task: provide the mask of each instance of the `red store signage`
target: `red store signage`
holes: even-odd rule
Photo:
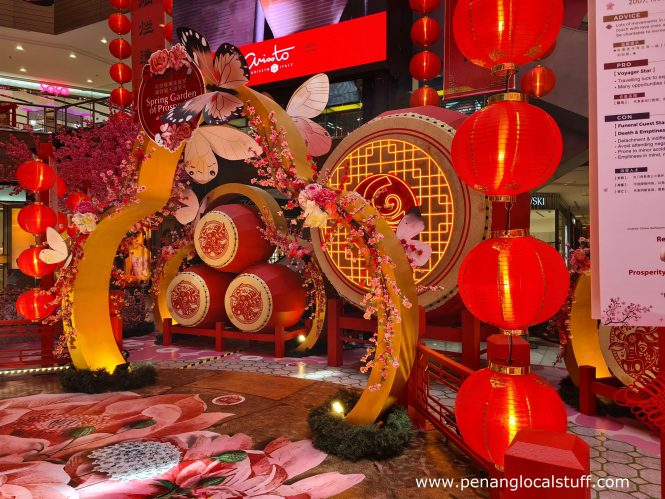
[[[239,47],[248,62],[251,75],[249,85],[257,85],[368,64],[385,61],[387,57],[387,13],[384,12],[302,32],[291,35]]]

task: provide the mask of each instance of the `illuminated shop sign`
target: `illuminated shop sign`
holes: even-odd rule
[[[250,85],[256,85],[296,78],[313,74],[385,61],[387,57],[387,13],[384,12],[352,20],[243,46],[241,49],[249,65],[251,73]]]

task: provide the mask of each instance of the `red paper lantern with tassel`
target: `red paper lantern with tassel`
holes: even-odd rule
[[[33,288],[21,294],[17,300],[16,305],[16,309],[19,314],[26,319],[34,321],[40,321],[51,315],[56,310],[57,305],[53,302],[55,298],[53,294],[47,293],[38,288]]]
[[[48,190],[56,183],[56,176],[55,172],[51,166],[41,161],[26,161],[19,166],[16,172],[16,177],[20,186],[24,189],[36,192],[40,192]]]
[[[20,227],[25,231],[34,235],[39,235],[44,233],[48,227],[54,227],[57,223],[57,217],[55,212],[50,208],[40,203],[35,203],[22,207],[18,214],[17,221]]]
[[[435,89],[426,85],[425,85],[415,90],[411,95],[410,100],[410,106],[413,107],[425,106],[429,105],[440,107],[440,99],[439,95]]]
[[[556,84],[556,77],[554,73],[551,69],[541,65],[537,65],[524,73],[520,80],[521,90],[531,97],[540,98],[550,93],[554,88]]]
[[[56,193],[58,197],[61,197],[65,195],[68,189],[66,184],[63,179],[59,176],[58,176],[56,180]]]
[[[432,79],[439,75],[442,67],[440,58],[435,53],[426,50],[415,54],[410,61],[409,69],[411,74],[415,79],[423,81]]]
[[[112,65],[110,69],[109,73],[112,79],[118,83],[122,84],[131,81],[132,77],[132,71],[130,67],[126,64],[120,62]]]
[[[163,8],[167,15],[172,16],[173,8],[173,0],[162,0],[162,4]]]
[[[440,4],[440,0],[410,0],[410,9],[419,14],[427,14],[431,12],[437,8]]]
[[[73,192],[66,198],[66,205],[69,210],[73,212],[77,209],[78,205],[83,201],[90,201],[90,197],[83,193],[77,192]]]
[[[120,38],[116,38],[110,42],[109,47],[110,52],[115,58],[120,59],[125,59],[131,56],[132,48],[130,43],[124,39]]]
[[[111,30],[115,33],[119,35],[125,35],[131,31],[131,22],[127,16],[121,13],[115,13],[110,15],[108,20],[108,24]]]
[[[54,272],[57,266],[54,264],[49,264],[43,261],[39,258],[39,254],[44,248],[40,246],[32,246],[21,253],[17,259],[17,264],[20,271],[25,275],[36,278],[41,278]]]
[[[422,47],[426,47],[431,45],[437,41],[440,35],[440,28],[439,24],[435,19],[428,17],[422,17],[413,24],[410,32],[411,40],[416,44]]]
[[[132,92],[123,87],[118,87],[111,92],[110,100],[114,104],[122,108],[127,107],[132,103]]]

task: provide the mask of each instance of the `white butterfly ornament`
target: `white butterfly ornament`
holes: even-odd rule
[[[418,209],[412,209],[407,212],[398,225],[396,229],[396,234],[401,243],[408,258],[415,266],[420,267],[426,264],[432,254],[432,248],[424,242],[415,239],[425,228],[425,223]]]
[[[39,259],[48,264],[57,264],[64,262],[62,269],[67,268],[71,262],[72,258],[68,244],[56,230],[50,227],[46,231],[46,237],[49,248],[41,250],[39,254]]]
[[[321,73],[312,77],[304,83],[295,91],[288,104],[286,110],[298,128],[306,144],[308,153],[312,156],[321,156],[328,153],[332,145],[332,139],[326,130],[312,120],[323,112],[327,105],[329,97],[329,80],[326,74]]]

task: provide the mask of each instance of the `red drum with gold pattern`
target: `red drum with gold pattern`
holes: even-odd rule
[[[206,328],[214,327],[215,323],[228,321],[223,301],[226,291],[236,275],[219,272],[204,265],[195,265],[183,272],[178,273],[168,286],[167,293],[167,307],[175,322],[183,326]]]
[[[236,277],[227,289],[224,302],[229,319],[240,331],[253,332],[276,326],[290,327],[300,321],[306,306],[306,293],[303,287],[303,281],[297,273],[282,265],[276,264],[260,264],[249,268],[242,274]]]
[[[197,253],[206,264],[217,270],[225,272],[241,272],[249,266],[266,261],[274,251],[274,247],[264,239],[259,230],[264,224],[256,209],[240,204],[219,205],[204,215],[198,223],[195,230],[194,241]]]

